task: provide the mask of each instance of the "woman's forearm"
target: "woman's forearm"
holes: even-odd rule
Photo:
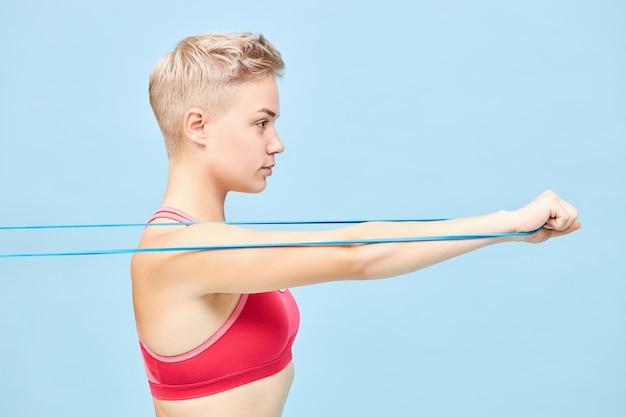
[[[357,279],[373,279],[384,278],[411,272],[460,255],[491,244],[513,240],[513,237],[497,237],[472,239],[372,244],[357,246],[355,250],[362,266],[359,270]],[[433,222],[381,223],[374,222],[353,226],[351,232],[354,239],[380,238],[385,239],[428,236],[475,235],[516,232],[514,222],[509,212],[500,211],[489,215],[466,218]]]

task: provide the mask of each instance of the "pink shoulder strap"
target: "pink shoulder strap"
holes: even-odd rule
[[[184,212],[178,209],[170,207],[162,207],[155,212],[149,220],[148,223],[160,218],[165,218],[173,220],[179,222],[194,222],[198,221],[191,216]]]

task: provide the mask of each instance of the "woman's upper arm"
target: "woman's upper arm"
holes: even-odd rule
[[[152,282],[156,280],[167,286],[172,281],[198,294],[215,293],[252,293],[345,279],[359,278],[359,265],[356,247],[351,245],[324,246],[243,248],[239,249],[200,250],[146,253],[136,255],[135,263],[141,265],[142,272],[149,275]],[[202,224],[187,227],[171,233],[156,246],[171,247],[216,246],[325,241],[340,240],[336,231],[307,232],[278,232],[253,230],[222,224]]]

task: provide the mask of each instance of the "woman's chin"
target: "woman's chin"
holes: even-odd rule
[[[267,185],[266,181],[264,179],[263,182],[258,184],[250,185],[245,187],[241,187],[238,189],[232,190],[238,192],[251,194],[255,194],[260,193],[266,189]]]

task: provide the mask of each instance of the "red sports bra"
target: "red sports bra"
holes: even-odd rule
[[[291,348],[299,326],[299,312],[295,301],[289,290],[276,291],[253,294],[242,294],[237,305],[225,323],[204,343],[188,352],[174,356],[163,356],[150,351],[140,339],[140,346],[152,395],[156,398],[166,400],[180,400],[206,396],[230,389],[273,375],[284,369],[292,360]],[[194,222],[194,218],[176,209],[164,208],[157,211],[149,221],[159,218],[167,218],[182,222]]]

